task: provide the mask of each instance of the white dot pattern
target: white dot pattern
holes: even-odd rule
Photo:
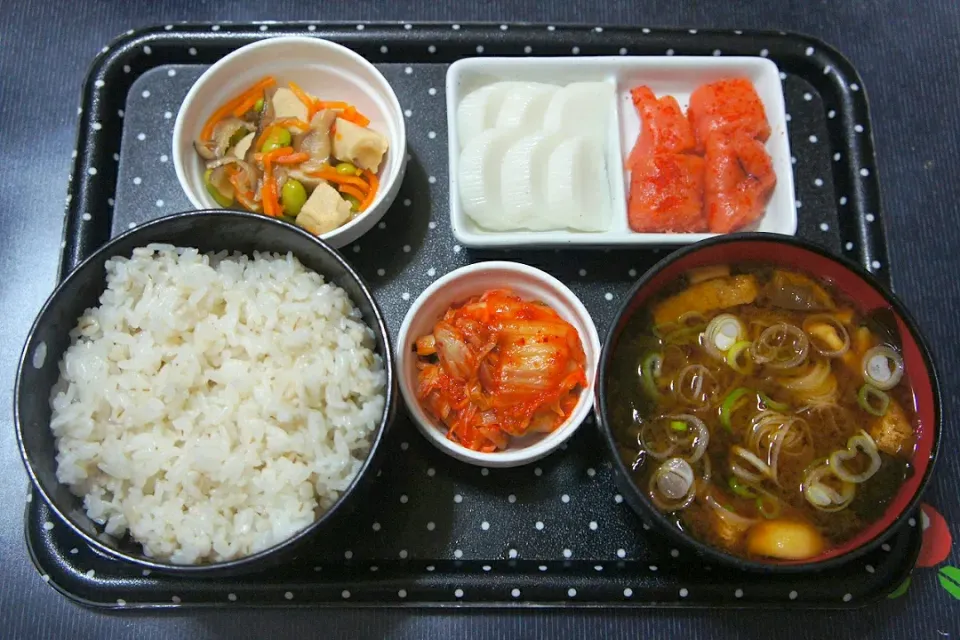
[[[167,92],[155,85],[158,80],[154,79],[152,84],[136,84],[130,96],[139,96],[143,100],[131,100],[131,104],[137,103],[136,113],[132,107],[124,115],[126,132],[132,132],[150,153],[149,160],[145,161],[144,169],[139,171],[142,178],[138,176],[134,179],[127,178],[118,189],[119,193],[126,191],[125,197],[133,192],[131,184],[141,187],[143,201],[147,203],[155,203],[157,208],[164,210],[156,215],[189,208],[188,204],[181,198],[177,189],[162,189],[163,184],[176,186],[175,180],[157,180],[153,172],[172,171],[172,164],[167,154],[169,149],[169,136],[172,126],[173,112],[163,110],[179,103],[167,100]],[[368,269],[366,274],[368,278],[374,273],[380,278],[386,277],[387,271],[390,271],[389,286],[397,286],[393,290],[392,302],[385,303],[387,319],[398,306],[402,312],[422,288],[421,284],[425,275],[431,279],[448,271],[452,268],[447,261],[453,260],[456,267],[468,261],[469,252],[452,243],[445,234],[449,234],[449,225],[443,211],[433,211],[433,219],[421,224],[421,230],[426,228],[437,233],[430,233],[429,243],[444,253],[446,262],[424,263],[419,260],[422,249],[419,235],[416,242],[412,242],[414,236],[408,235],[400,236],[403,232],[397,230],[399,225],[393,223],[398,217],[387,217],[384,222],[371,232],[370,238],[376,243],[394,233],[405,240],[386,248],[404,256],[403,260],[410,260],[411,270],[404,271],[405,267],[398,267],[379,250],[380,244],[364,244],[363,254],[380,253],[379,263]],[[431,190],[436,200],[446,184],[445,165],[442,166],[432,161],[432,156],[426,156],[425,147],[417,148],[413,138],[418,136],[421,145],[433,140],[432,146],[440,151],[430,153],[440,153],[445,164],[446,143],[442,135],[445,130],[445,121],[437,115],[430,113],[435,107],[423,103],[429,96],[436,100],[438,95],[443,97],[443,74],[421,77],[428,75],[424,67],[414,65],[410,67],[399,66],[388,79],[396,88],[405,109],[405,115],[408,119],[408,130],[411,134],[411,151],[418,151],[416,155],[422,164],[424,172],[421,177],[426,174],[428,183],[432,185],[443,185]],[[840,153],[832,150],[827,138],[821,138],[825,134],[821,131],[804,130],[802,126],[796,127],[797,135],[793,145],[800,159],[795,170],[810,194],[811,185],[820,188],[825,187],[824,179],[812,173],[802,174],[803,166],[806,161],[806,154],[825,154],[828,159],[831,152],[837,160],[841,158]],[[481,531],[487,532],[487,539],[492,540],[507,534],[503,522],[482,511],[486,499],[468,490],[453,495],[454,502],[458,505],[465,502],[464,495],[469,496],[468,507],[477,510],[469,525],[474,536],[479,536]],[[557,527],[547,513],[533,513],[526,516],[523,523],[528,536],[532,536],[531,528],[535,531],[544,532],[537,539],[546,540],[552,535],[557,535]],[[579,294],[589,286],[594,287],[593,278],[604,278],[604,269],[600,266],[594,267],[592,262],[585,262],[585,267],[576,264],[568,275],[578,274],[582,279],[590,275],[590,280],[582,280],[578,281],[583,289],[575,291]],[[183,85],[185,91],[196,77],[191,75],[190,67],[183,67],[179,73],[174,69],[164,68],[160,73],[163,77],[163,82],[173,82]],[[564,513],[577,514],[580,507],[584,505],[578,490],[571,494],[561,494],[559,503],[552,503],[550,509],[564,509]],[[584,525],[582,519],[578,524],[580,535],[588,535],[588,531],[600,532],[593,535],[597,539],[603,539],[609,528],[606,519],[592,519]],[[399,500],[400,504],[410,505],[406,508],[412,513],[422,508],[418,503],[419,494],[408,487],[404,487],[405,493],[400,496],[394,492],[392,500]],[[613,313],[620,302],[625,289],[616,289],[610,286],[610,290],[601,289],[593,296],[602,296],[603,301],[615,303],[608,305],[611,311],[603,313]],[[635,279],[650,265],[636,261],[636,267],[624,268],[630,264],[621,266],[617,276],[623,279],[624,288],[630,284],[625,278]],[[592,55],[609,55],[617,52],[621,55],[627,55],[627,48],[612,49],[608,48],[604,51],[594,51],[586,48],[586,42],[578,45],[570,45],[569,53],[582,53]],[[431,531],[441,529],[446,535],[447,522],[441,519],[436,522],[422,518],[416,522],[416,530],[425,538],[424,530]],[[426,477],[418,475],[420,482],[435,482],[446,481],[443,465],[438,465],[439,471],[432,467],[426,470]],[[401,189],[401,194],[396,203],[407,207],[413,207],[413,201],[420,195],[409,190],[409,186],[405,184]],[[817,96],[817,102],[812,101],[814,96],[811,92],[792,94],[795,100],[802,99],[803,103],[814,103],[803,108],[809,109],[819,104],[821,98],[825,103],[829,101],[826,94]],[[830,231],[837,226],[831,221],[824,221],[813,219],[811,227],[807,227],[808,232],[812,230]],[[510,557],[531,556],[517,538],[512,538],[518,548],[507,551]],[[522,506],[513,508],[514,513],[521,514],[531,505],[536,504],[526,493],[518,491],[523,499]],[[626,548],[630,548],[633,554],[633,547],[612,549],[608,546],[603,552],[610,558],[611,550],[620,560],[626,560],[627,556]],[[365,535],[370,536],[381,531],[382,527],[380,522],[372,522],[368,519],[370,529],[366,529],[367,524],[361,525],[365,530]],[[124,212],[129,209],[129,198],[124,207],[118,206],[118,215],[122,225],[135,227],[136,223],[121,219]],[[614,495],[612,503],[608,502],[611,494],[607,493],[601,498],[613,509],[613,505],[621,505],[624,497],[619,494]],[[490,479],[482,481],[476,477],[476,483],[495,483],[501,474],[490,474],[488,469],[482,469],[481,474],[486,477],[489,473]],[[797,118],[792,118],[791,131],[793,135],[796,123],[801,123],[801,104],[793,109]],[[507,505],[517,504],[517,496],[510,493],[505,504],[501,495],[500,499],[501,508],[508,508]],[[410,99],[410,89],[403,86],[403,82],[413,83],[409,86],[416,86],[419,93],[417,100]],[[415,455],[416,447],[411,448],[407,442],[400,447],[405,456]],[[820,145],[821,151],[802,149],[805,138],[813,145]],[[415,287],[408,279],[405,283],[403,277],[410,278],[410,271],[414,271],[420,275]],[[403,215],[413,215],[427,204],[418,201],[416,209],[402,211]],[[805,196],[810,211],[819,211],[818,202]],[[559,550],[565,559],[572,559],[574,555],[571,547]],[[596,476],[596,468],[581,468],[580,473],[586,472],[590,478]],[[422,44],[429,53],[436,53],[436,47],[428,42]],[[713,50],[714,55],[735,55],[731,47],[730,51]],[[517,53],[521,50],[525,53],[532,54],[534,49],[529,45],[522,45],[522,49],[518,48]],[[151,113],[153,119],[148,123],[138,120],[145,113]],[[631,586],[623,590],[624,597],[632,597],[635,591]],[[140,165],[125,157],[123,166],[139,167]],[[542,477],[544,469],[536,466],[533,470],[534,476]],[[425,558],[432,557],[422,555],[412,546],[413,558]],[[864,124],[854,124],[854,130],[859,133],[864,133]],[[520,589],[509,590],[511,597],[520,598]],[[829,165],[819,174],[825,178],[831,174]],[[615,511],[632,516],[628,508],[620,507]],[[358,255],[360,248],[359,243],[352,246],[352,255]],[[389,54],[389,49],[385,44],[379,47],[381,54]],[[458,548],[454,554],[457,559],[463,559],[464,553]],[[408,558],[408,551],[404,549],[399,551],[400,558]],[[836,112],[832,109],[825,114],[831,119],[836,117]],[[130,153],[143,154],[147,151],[130,152],[129,147],[124,147],[124,154]],[[580,553],[580,548],[577,543],[565,542],[568,544]],[[865,173],[860,172],[863,177],[870,177],[870,170],[864,166]],[[732,593],[738,598],[743,596],[741,588]],[[761,56],[769,56],[770,52],[765,49],[758,52]],[[341,551],[346,559],[352,557],[352,552]],[[869,213],[866,218],[868,222],[873,221],[875,216]],[[846,204],[846,196],[840,196],[841,206]],[[830,194],[832,186],[826,185],[826,191],[819,192]],[[406,591],[400,590],[397,597],[406,597]],[[671,549],[670,556],[676,558],[679,553]],[[437,259],[435,254],[428,252],[428,259]],[[499,547],[501,553],[509,547],[505,544]],[[648,565],[651,571],[657,571],[657,565]],[[483,46],[479,46],[476,53],[484,53]],[[554,473],[553,467],[549,466],[551,481]],[[188,52],[192,55],[197,55],[196,50],[191,48]],[[469,549],[471,554],[475,553],[472,547],[463,546],[464,549]],[[871,267],[880,268],[879,262],[874,262]],[[867,565],[866,573],[870,573],[873,566]],[[449,35],[450,40],[456,40],[459,36]],[[594,484],[601,485],[606,484],[598,479]],[[357,555],[362,561],[363,557],[358,548]],[[543,572],[548,570],[547,565],[541,565]],[[125,204],[118,194],[119,205]],[[317,28],[311,25],[306,28],[311,31]],[[552,554],[556,554],[558,548],[554,545]],[[356,25],[357,30],[362,30],[364,25]],[[470,27],[464,27],[464,33],[469,32]],[[393,448],[394,454],[401,455],[399,451]],[[398,503],[392,502],[394,508],[399,508]],[[664,52],[673,56],[674,50]],[[391,231],[386,232],[388,220]],[[388,528],[391,521],[384,518]],[[853,246],[850,242],[848,250],[853,251]],[[267,25],[261,25],[262,30],[267,30]],[[104,121],[107,126],[114,126],[108,121]],[[416,470],[423,473],[425,466]],[[801,220],[805,220],[804,214],[800,212]],[[96,175],[97,168],[93,167],[94,171],[91,175]],[[537,50],[538,55],[548,53]],[[859,167],[855,167],[850,171],[859,171]],[[686,593],[686,588],[677,591]],[[382,298],[378,290],[378,301]],[[441,104],[436,102],[430,102],[431,105]],[[459,25],[453,31],[460,31]],[[798,194],[801,188],[798,180]],[[375,571],[375,564],[369,570]],[[421,56],[425,48],[420,48]],[[109,167],[107,168],[115,172],[115,168]],[[440,535],[429,536],[435,539]],[[570,587],[575,594],[577,589]],[[401,211],[397,208],[394,215]],[[403,291],[401,286],[410,290]],[[370,249],[377,245],[377,250]],[[161,169],[160,164],[167,165]],[[650,528],[644,525],[643,530]],[[581,591],[587,592],[578,585]],[[633,51],[635,55],[641,51]],[[485,565],[485,569],[489,569],[489,565]],[[679,53],[686,54],[682,49]],[[856,90],[852,84],[851,90]],[[571,451],[577,447],[571,446]],[[445,142],[438,142],[439,138]],[[691,589],[697,585],[690,585]],[[162,194],[163,198],[156,197]],[[785,87],[790,87],[790,82]],[[624,561],[617,564],[623,565]],[[141,76],[141,80],[147,77]],[[857,156],[851,155],[851,159]],[[591,517],[597,518],[591,513]]]

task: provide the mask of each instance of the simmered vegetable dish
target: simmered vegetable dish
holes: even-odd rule
[[[709,267],[687,273],[630,320],[613,355],[608,403],[622,458],[635,470],[635,480],[657,508],[675,517],[677,526],[703,541],[741,557],[792,560],[810,559],[846,542],[880,517],[909,474],[914,447],[914,403],[895,332],[876,314],[864,315],[837,291],[803,273],[753,265]]]
[[[206,163],[204,182],[209,194],[222,207],[235,207],[286,219],[320,236],[345,224],[373,204],[379,185],[378,175],[389,144],[384,136],[368,127],[370,120],[346,102],[322,100],[305,92],[293,81],[286,87],[278,87],[275,78],[265,77],[218,108],[207,121],[195,143],[196,150]]]

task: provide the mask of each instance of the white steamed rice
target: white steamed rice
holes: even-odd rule
[[[106,263],[107,287],[97,308],[88,309],[71,333],[72,343],[60,363],[61,378],[53,389],[51,426],[57,442],[58,479],[83,499],[87,515],[117,537],[128,531],[151,557],[184,564],[226,560],[246,556],[291,537],[330,507],[359,471],[384,410],[385,371],[380,357],[373,352],[374,336],[344,291],[303,266],[292,254],[202,255],[196,250],[154,244],[134,251],[131,258],[113,258]]]

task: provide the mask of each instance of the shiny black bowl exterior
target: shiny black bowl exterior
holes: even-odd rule
[[[259,570],[275,565],[340,513],[376,474],[379,446],[396,413],[396,392],[392,351],[384,318],[366,284],[341,255],[319,239],[295,226],[257,214],[223,210],[207,210],[176,214],[152,221],[122,234],[103,245],[63,280],[46,302],[31,329],[19,363],[14,396],[14,419],[22,458],[32,482],[55,513],[90,546],[110,556],[148,569],[186,576],[220,576]],[[134,248],[159,243],[196,248],[202,252],[227,250],[250,254],[255,251],[285,253],[292,252],[304,265],[345,290],[375,334],[376,352],[381,356],[386,372],[385,407],[368,455],[357,476],[332,507],[307,528],[282,543],[252,555],[227,562],[195,565],[177,565],[154,560],[142,554],[141,546],[128,537],[117,541],[103,534],[102,528],[85,515],[81,501],[56,479],[56,447],[50,428],[50,393],[59,376],[59,363],[70,342],[69,334],[86,309],[96,306],[105,286],[105,262],[114,256],[130,256]]]

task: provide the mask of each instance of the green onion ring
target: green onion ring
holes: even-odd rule
[[[864,410],[873,415],[880,417],[884,416],[887,412],[890,402],[889,396],[884,392],[870,384],[864,384],[857,393],[858,403]],[[873,400],[880,404],[876,407]]]
[[[730,476],[728,480],[728,485],[733,493],[741,497],[748,498],[753,498],[757,496],[756,492],[748,486],[740,482],[740,480],[734,476]]]
[[[786,403],[775,401],[766,394],[762,392],[758,392],[758,396],[762,403],[769,409],[782,413],[788,412],[790,408],[788,404]]]
[[[732,413],[736,410],[738,401],[746,395],[753,392],[745,387],[739,387],[731,392],[724,400],[721,406],[720,415],[720,420],[723,427],[728,431],[732,431],[731,419]]]
[[[739,373],[746,375],[752,374],[754,367],[753,359],[746,358],[746,364],[742,365],[739,360],[740,355],[750,348],[752,343],[748,341],[740,341],[733,344],[727,352],[726,357],[727,364],[733,369]]]
[[[644,358],[641,365],[641,384],[650,397],[656,400],[659,396],[659,390],[656,384],[656,380],[662,361],[662,356],[658,353],[651,353]]]

